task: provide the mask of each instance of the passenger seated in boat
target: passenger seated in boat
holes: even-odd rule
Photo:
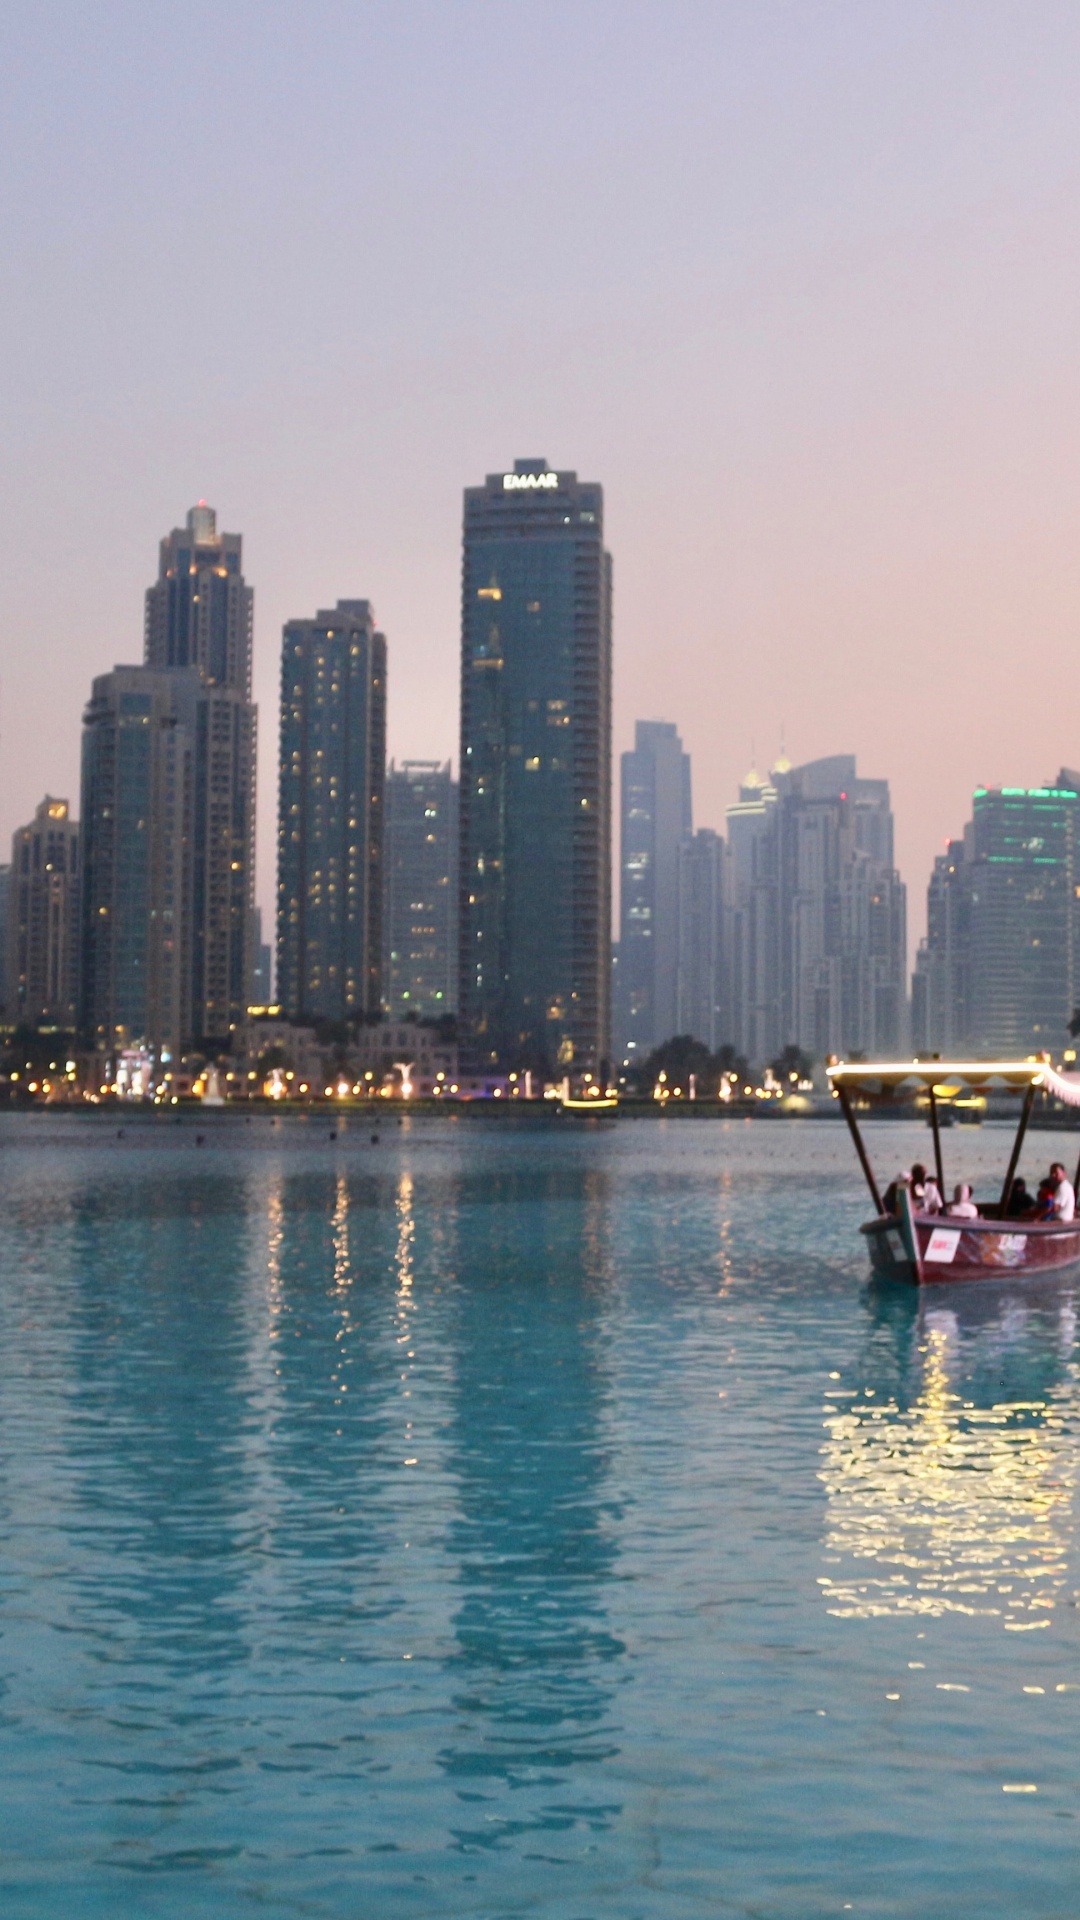
[[[1026,1186],[1025,1180],[1018,1176],[1013,1183],[1006,1211],[1006,1218],[1024,1218],[1033,1211],[1034,1201]]]
[[[1040,1217],[1067,1222],[1073,1221],[1076,1213],[1076,1203],[1074,1189],[1067,1177],[1063,1163],[1055,1162],[1051,1166],[1047,1180],[1040,1186],[1040,1200],[1045,1192],[1044,1211],[1040,1211]]]
[[[899,1197],[901,1189],[906,1187],[910,1193],[913,1209],[920,1213],[934,1215],[942,1211],[941,1195],[934,1179],[928,1175],[922,1163],[914,1163],[910,1171],[902,1170],[889,1185],[883,1198],[884,1211],[889,1215],[899,1214]]]
[[[1053,1194],[1055,1184],[1048,1174],[1040,1181],[1035,1200],[1035,1212],[1034,1217],[1038,1219],[1048,1219],[1052,1217]]]
[[[901,1170],[890,1183],[885,1192],[883,1199],[883,1205],[885,1213],[891,1215],[898,1215],[900,1210],[899,1192],[904,1188],[911,1189],[912,1175],[906,1170]]]
[[[948,1216],[972,1219],[979,1217],[977,1208],[972,1199],[972,1189],[968,1183],[958,1183],[954,1188],[953,1200],[947,1209]]]
[[[914,1163],[911,1169],[910,1182],[912,1201],[915,1211],[934,1216],[942,1211],[942,1198],[936,1182],[927,1172],[922,1163]]]

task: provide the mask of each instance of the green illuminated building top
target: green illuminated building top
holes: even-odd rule
[[[1055,785],[1035,788],[976,788],[972,820],[965,833],[936,863],[929,896],[928,935],[917,964],[913,1000],[916,1045],[947,1052],[960,1045],[976,1052],[1008,1056],[1048,1050],[1058,1056],[1068,1043],[1068,1023],[1080,991],[1080,778],[1063,769]]]

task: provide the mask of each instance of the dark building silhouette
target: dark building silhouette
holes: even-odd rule
[[[353,1013],[377,1014],[381,1008],[383,856],[383,796],[385,765],[386,645],[367,600],[346,600],[308,620],[291,620],[283,630],[278,845],[277,999],[288,1015],[342,1019]]]
[[[10,991],[9,934],[10,921],[11,875],[11,865],[3,862],[0,866],[0,1016],[9,1020],[12,1016],[9,1010]]]
[[[539,460],[524,460],[465,493],[461,673],[459,1006],[463,1027],[480,1063],[535,1064],[574,1074],[607,1070],[610,1019],[610,852],[611,561],[603,546],[603,490]]]

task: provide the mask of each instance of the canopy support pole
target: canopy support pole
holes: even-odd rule
[[[1001,1196],[1000,1209],[1000,1217],[1006,1217],[1022,1147],[1033,1105],[1036,1089],[1034,1083],[1028,1085]]]
[[[929,1089],[929,1102],[935,1161],[936,1176],[942,1207],[946,1199],[939,1125],[935,1086],[931,1083]]]
[[[837,1088],[838,1095],[875,1208],[878,1216],[883,1216],[885,1211],[868,1156],[853,1111],[847,1087],[841,1082]]]

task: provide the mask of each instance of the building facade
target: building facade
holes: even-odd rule
[[[744,783],[737,806],[729,810],[730,871],[731,1019],[736,1047],[758,1065],[766,1064],[791,1043],[818,1061],[833,1053],[898,1058],[908,1043],[906,976],[906,895],[893,863],[893,826],[887,782],[858,777],[854,755],[839,755],[794,768],[781,761],[766,780],[753,773]]]
[[[399,767],[392,762],[387,772],[385,794],[384,1003],[391,1018],[400,1020],[410,1012],[429,1020],[457,1012],[457,873],[458,791],[449,762],[406,761]]]
[[[702,828],[682,842],[679,850],[678,871],[677,926],[678,933],[676,999],[673,1033],[690,1035],[714,1051],[729,1042],[729,998],[725,960],[724,914],[726,849],[722,837],[713,830]]]
[[[0,1025],[14,1024],[14,1014],[11,1001],[9,959],[11,879],[11,868],[9,863],[0,863]]]
[[[278,845],[277,999],[288,1017],[343,1019],[355,1013],[376,1015],[381,1008],[386,682],[386,643],[367,600],[346,600],[308,620],[291,620],[283,630]]]
[[[1080,775],[1064,768],[1053,787],[975,789],[971,824],[935,864],[928,895],[928,932],[917,959],[913,991],[916,1042],[926,1051],[969,1051],[981,1056],[1018,1057],[1046,1050],[1058,1056],[1069,1043],[1069,1022],[1080,994]]]
[[[512,472],[492,474],[465,494],[462,593],[459,934],[459,1009],[464,1031],[479,1065],[534,1066],[560,1073],[607,1073],[609,1059],[611,954],[610,900],[611,561],[603,546],[603,490],[541,460],[519,460]]]
[[[724,921],[727,962],[727,1038],[748,1061],[765,1064],[780,1052],[783,1021],[781,1010],[781,904],[779,878],[778,790],[775,782],[791,769],[784,763],[768,779],[752,768],[740,785],[738,801],[727,808],[727,881]]]
[[[251,699],[253,593],[241,574],[241,535],[217,532],[215,511],[201,501],[161,543],[158,578],[146,594],[145,664],[156,671],[196,671],[200,688],[196,721],[190,896],[191,1038],[197,1046],[227,1045],[229,1034],[244,1017],[252,993],[253,951],[256,711]]]
[[[13,1024],[74,1029],[77,1017],[80,929],[79,828],[69,816],[68,800],[47,796],[36,809],[34,820],[14,833],[8,887],[4,992],[8,1018]]]
[[[161,1065],[174,1062],[190,1039],[194,1025],[191,896],[199,721],[203,689],[197,668],[166,670],[122,666],[95,679],[84,719],[82,757],[80,1034],[86,1044],[106,1053],[145,1047]]]
[[[692,832],[691,764],[674,725],[660,721],[637,721],[634,749],[621,755],[621,800],[619,991],[616,1007],[618,1051],[622,1060],[631,1065],[681,1029],[678,1016],[680,849]]]

